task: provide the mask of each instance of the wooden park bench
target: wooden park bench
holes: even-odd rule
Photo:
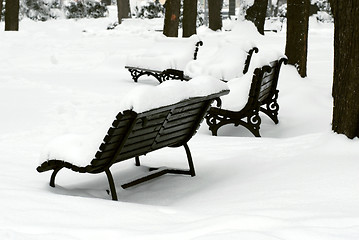
[[[134,82],[138,82],[138,79],[142,76],[146,75],[148,76],[152,76],[157,79],[160,83],[167,80],[179,80],[183,81],[183,80],[187,81],[191,79],[191,77],[187,75],[185,75],[184,70],[180,69],[166,68],[168,69],[161,70],[151,69],[143,67],[125,66],[126,69],[128,69],[131,75]],[[243,68],[243,74],[247,73],[251,60],[253,53],[258,53],[258,47],[254,47],[245,52],[247,53]],[[199,46],[200,46],[204,45],[202,41],[198,41],[195,46],[196,46],[194,53],[193,60],[197,60],[197,56],[199,48]],[[220,79],[223,81],[227,81],[230,79]]]
[[[128,69],[131,75],[134,82],[138,82],[138,80],[140,77],[145,75],[154,77],[161,83],[166,80],[171,79],[177,79],[184,80],[183,77],[183,72],[182,70],[174,69],[170,69],[170,74],[167,69],[157,70],[159,69],[151,69],[144,67],[128,66],[128,65],[124,68]],[[193,60],[196,60],[198,55],[199,47],[203,45],[203,41],[200,41],[196,42],[194,51],[193,56]]]
[[[260,137],[259,128],[260,130],[261,119],[259,115],[260,111],[269,116],[276,125],[279,122],[278,117],[279,106],[277,102],[279,90],[277,90],[277,86],[279,74],[282,63],[287,63],[287,58],[279,58],[281,59],[271,62],[270,64],[254,70],[247,103],[245,105],[241,110],[235,111],[223,109],[219,107],[211,107],[206,117],[206,121],[213,136],[217,136],[218,129],[223,126],[229,124],[233,124],[236,126],[241,125],[249,130],[255,137]]]
[[[113,201],[118,199],[113,178],[110,169],[112,165],[135,157],[136,166],[140,165],[139,156],[144,155],[150,152],[166,147],[178,147],[183,146],[186,152],[189,168],[188,170],[165,168],[156,169],[152,168],[148,175],[139,178],[122,185],[122,188],[127,188],[154,178],[168,173],[175,174],[183,174],[195,176],[195,171],[190,151],[187,143],[196,132],[199,126],[211,105],[214,100],[219,100],[219,97],[230,92],[227,90],[223,90],[216,93],[202,97],[195,97],[180,101],[174,104],[161,107],[140,113],[137,113],[131,110],[127,110],[117,115],[103,140],[103,141],[94,157],[87,166],[77,166],[62,159],[49,159],[43,162],[37,169],[38,172],[53,170],[50,180],[50,186],[55,187],[55,178],[60,169],[67,168],[75,172],[95,174],[106,172]]]

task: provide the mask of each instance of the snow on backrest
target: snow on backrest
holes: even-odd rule
[[[149,46],[145,53],[129,55],[126,62],[126,66],[142,68],[162,71],[170,68],[172,69],[183,70],[188,62],[192,60],[195,52],[196,44],[199,40],[198,36],[194,35],[189,38],[170,38],[163,36],[161,36],[155,39],[155,43],[153,45]]]

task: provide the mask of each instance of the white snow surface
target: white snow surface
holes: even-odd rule
[[[308,77],[300,78],[293,66],[283,65],[279,80],[279,124],[275,125],[268,117],[262,115],[261,138],[255,138],[242,127],[227,126],[220,129],[217,137],[211,136],[205,121],[189,143],[196,170],[196,176],[167,175],[129,189],[121,189],[120,185],[129,179],[147,172],[146,167],[135,167],[132,160],[117,164],[111,168],[120,201],[113,202],[105,190],[109,188],[105,174],[79,174],[66,169],[59,171],[54,188],[47,186],[52,172],[40,173],[36,171],[39,156],[47,143],[59,136],[93,134],[93,127],[100,126],[106,131],[117,113],[125,96],[137,87],[159,85],[155,79],[145,76],[135,84],[124,67],[128,56],[139,49],[145,51],[161,34],[163,20],[127,20],[112,32],[104,29],[117,18],[114,8],[110,17],[102,19],[62,20],[44,22],[20,21],[20,32],[0,32],[0,108],[1,112],[0,139],[1,164],[0,185],[0,239],[22,240],[129,239],[180,239],[311,240],[353,240],[359,238],[359,139],[350,140],[331,131],[332,101],[331,92],[333,67],[333,25],[310,22],[308,54]],[[285,32],[268,33],[263,37],[253,39],[247,24],[231,23],[225,25],[243,29],[240,31],[213,32],[204,27],[198,28],[198,35],[204,43],[203,52],[215,52],[220,42],[225,38],[239,39],[256,44],[260,52],[254,55],[253,67],[270,51],[285,52]],[[143,166],[162,166],[187,168],[184,148],[165,148],[141,157]],[[67,143],[58,147],[70,152],[73,144]],[[0,21],[0,28],[4,30],[4,23]]]

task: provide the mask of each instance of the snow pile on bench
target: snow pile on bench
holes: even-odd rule
[[[108,113],[105,119],[100,125],[92,126],[93,131],[86,133],[72,133],[57,137],[47,144],[44,148],[40,156],[40,163],[52,159],[63,160],[80,167],[84,167],[90,164],[101,143],[118,112],[122,112],[126,110],[132,110],[138,113],[173,104],[183,100],[195,97],[201,97],[216,93],[228,89],[228,85],[221,81],[212,77],[206,76],[201,76],[188,81],[167,81],[157,86],[140,85],[131,90],[121,102],[118,109]]]
[[[189,62],[186,66],[184,74],[192,78],[201,75],[208,75],[224,80],[229,80],[243,75],[243,71],[248,53],[246,52],[255,46],[250,43],[233,42],[226,40],[228,41],[222,41],[216,51],[210,55],[206,57],[202,57],[197,60],[193,60]]]
[[[137,54],[129,55],[126,62],[126,66],[148,69],[162,71],[168,69],[184,70],[186,65],[189,61],[193,60],[196,44],[199,40],[198,36],[194,35],[189,38],[169,38],[162,36],[156,39],[155,40],[155,44],[148,48],[146,52]]]

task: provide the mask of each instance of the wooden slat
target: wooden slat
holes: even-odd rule
[[[194,123],[192,122],[187,122],[189,123],[185,123],[176,125],[169,127],[166,125],[166,127],[163,131],[163,133],[167,134],[173,132],[193,127]]]
[[[116,150],[118,147],[120,143],[119,140],[118,142],[110,143],[105,143],[107,144],[103,143],[101,144],[99,150],[100,148],[101,152],[111,151],[112,150]]]
[[[122,153],[123,153],[135,150],[136,149],[145,148],[149,146],[151,146],[154,141],[154,138],[146,140],[145,141],[137,142],[136,142],[132,144],[128,144],[126,143],[123,148],[121,152]]]
[[[154,139],[156,136],[158,131],[154,132],[152,132],[145,134],[137,135],[137,134],[133,136],[131,134],[130,136],[127,140],[125,146],[139,142],[145,141],[150,139]]]
[[[140,156],[145,154],[151,151],[151,149],[149,148],[141,148],[143,149],[139,149],[132,151],[124,153],[122,153],[117,157],[116,162],[122,161],[127,159],[134,158],[136,156]]]
[[[146,126],[146,128],[141,128],[131,131],[133,132],[133,136],[138,135],[143,135],[145,134],[159,131],[159,130],[162,126],[162,124],[156,124],[158,125],[150,126]]]
[[[199,118],[198,117],[197,115],[190,115],[192,116],[187,116],[183,118],[172,120],[172,119],[166,123],[166,127],[170,127],[177,126],[177,125],[186,123],[195,121]]]
[[[107,157],[107,158],[94,159],[91,161],[91,165],[95,167],[99,166],[104,165],[113,159],[111,157]]]
[[[169,134],[164,134],[159,137],[156,139],[156,143],[164,142],[177,137],[186,135],[187,137],[188,133],[189,135],[190,129],[186,128],[188,129],[185,129],[185,131],[181,131],[173,132]]]
[[[259,102],[261,102],[265,100],[269,95],[271,89],[269,88],[265,89],[267,90],[261,92],[258,98]]]
[[[162,118],[149,119],[145,119],[137,121],[133,129],[134,130],[136,130],[141,129],[145,127],[149,127],[158,125],[162,125],[163,121],[166,119],[168,114],[165,116],[160,117]],[[143,121],[145,121],[144,125],[143,122]]]
[[[123,135],[127,132],[127,128],[123,127],[125,128],[110,128],[107,133],[107,136],[110,136],[107,138],[118,135]]]
[[[260,92],[265,91],[266,91],[266,90],[271,88],[273,84],[272,82],[267,82],[267,83],[261,86],[260,91]]]
[[[99,159],[104,158],[112,157],[116,152],[117,149],[112,149],[114,150],[106,151],[98,151],[95,156],[95,157]]]
[[[152,147],[153,150],[159,149],[164,147],[174,145],[180,143],[182,143],[184,139],[186,139],[187,136],[185,135],[181,135],[183,136],[174,137],[176,138],[169,139],[166,141],[161,142],[157,143],[154,145]]]
[[[271,75],[267,76],[263,78],[262,77],[261,85],[263,85],[269,82],[272,82],[274,79],[274,75]]]
[[[124,138],[125,134],[122,134],[118,135],[106,135],[104,139],[104,143],[112,143],[120,141]]]
[[[201,108],[195,108],[197,109],[187,110],[189,111],[180,112],[176,114],[171,115],[169,119],[169,121],[174,121],[172,120],[180,119],[182,118],[191,116],[196,115],[201,111]]]
[[[200,108],[202,107],[204,103],[202,102],[198,102],[190,104],[189,104],[182,107],[178,107],[174,109],[173,114],[178,114],[176,113],[187,111],[193,109]]]
[[[129,116],[125,116],[127,117],[119,118],[115,119],[112,124],[113,127],[118,128],[123,127],[128,125],[132,120]]]

